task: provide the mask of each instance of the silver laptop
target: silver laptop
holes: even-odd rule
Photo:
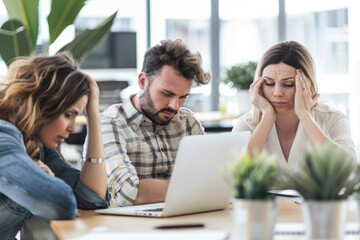
[[[157,217],[165,217],[225,209],[233,196],[233,190],[229,183],[225,180],[224,171],[235,158],[237,154],[241,154],[246,148],[250,137],[250,132],[246,132],[232,133],[228,132],[226,133],[217,133],[184,137],[180,142],[171,178],[169,182],[168,188],[164,203],[160,203],[123,207],[115,207],[95,210],[95,212],[102,214],[142,216]]]

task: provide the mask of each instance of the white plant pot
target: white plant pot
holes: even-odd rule
[[[301,207],[305,225],[305,229],[306,239],[334,239],[339,240],[344,239],[345,233],[346,218],[347,208],[347,200],[340,200],[338,201],[304,201]]]
[[[242,238],[240,239],[259,240],[269,240],[273,239],[274,229],[276,221],[277,215],[277,204],[276,200],[253,200],[237,199],[233,199],[232,203],[233,203],[234,214],[236,222],[237,222],[246,226],[243,229],[248,232],[241,232]]]
[[[245,90],[238,90],[237,94],[238,108],[238,112],[239,114],[243,114],[250,110],[251,110],[252,104],[251,106],[251,101],[249,91],[244,89]]]
[[[360,193],[357,193],[357,192],[353,194],[354,200],[356,201],[357,209],[356,207],[358,219],[359,230],[360,228]]]

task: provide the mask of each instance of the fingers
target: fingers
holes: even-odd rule
[[[251,93],[256,92],[256,93],[260,93],[259,91],[263,81],[263,79],[264,78],[260,77],[254,81],[250,86],[249,92]]]
[[[319,94],[315,94],[312,98],[312,107],[316,105],[319,97],[321,95]]]
[[[84,114],[85,114],[85,116],[91,115],[97,112],[99,112],[99,101],[100,95],[98,86],[96,82],[92,77],[88,76],[89,83],[90,89],[90,94],[87,106],[87,108]]]
[[[312,92],[310,79],[307,78],[303,72],[299,69],[296,70],[295,81],[296,88],[295,99],[295,111],[297,114],[301,114],[305,111],[310,111],[311,108],[317,104],[317,100],[319,96],[318,94]]]
[[[82,72],[86,77],[88,81],[90,90],[91,91],[91,95],[95,95],[95,96],[99,95],[99,90],[96,80],[93,78],[88,74],[84,72]]]
[[[304,79],[300,70],[298,68],[296,71],[295,81],[296,87],[296,91],[297,91],[301,93],[306,90],[306,85]]]
[[[90,87],[91,95],[98,96],[99,94],[99,90],[98,86],[96,82],[93,78],[89,76],[89,83]]]
[[[35,162],[37,163],[36,164],[46,173],[52,176],[55,176],[51,169],[45,164],[41,161],[39,160]]]
[[[296,82],[296,90],[299,90],[300,92],[308,90],[311,90],[311,85],[310,81],[300,69],[297,69],[296,72],[295,80]]]
[[[260,77],[258,78],[254,81],[253,82],[250,86],[250,89],[253,89],[256,84],[263,79],[261,78],[263,77]]]

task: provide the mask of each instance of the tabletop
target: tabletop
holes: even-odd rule
[[[246,236],[246,224],[242,223],[237,220],[236,214],[231,205],[224,210],[173,217],[165,218],[132,217],[126,216],[99,215],[93,211],[80,210],[79,215],[75,220],[57,221],[51,221],[51,227],[59,239],[92,239],[91,235],[97,233],[112,233],[112,236],[121,236],[115,234],[128,234],[126,239],[136,239],[136,236],[147,236],[147,239],[156,239],[156,237],[152,238],[152,235],[165,232],[170,233],[175,233],[179,235],[184,234],[192,233],[213,234],[208,236],[213,236],[226,233],[227,238],[212,238],[215,239],[248,239]],[[277,219],[275,228],[274,239],[304,239],[304,233],[301,226],[303,222],[300,205],[294,202],[292,198],[279,197],[277,208]],[[359,239],[358,226],[357,207],[354,202],[349,202],[348,207],[347,221],[348,225],[346,239]],[[170,224],[203,224],[204,228],[162,230],[156,229],[156,227]],[[177,239],[189,239],[180,237]]]

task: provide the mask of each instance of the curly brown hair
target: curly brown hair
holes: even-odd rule
[[[183,41],[179,39],[174,40],[163,40],[158,44],[152,47],[145,52],[143,63],[142,72],[144,72],[149,76],[157,74],[165,64],[166,65],[171,66],[183,76],[187,79],[195,81],[198,85],[207,84],[210,80],[211,76],[209,72],[205,71],[202,67],[202,58],[199,52],[192,53]]]
[[[1,84],[0,93],[0,119],[8,121],[15,125],[22,133],[25,145],[29,156],[35,160],[39,159],[39,147],[37,137],[38,133],[44,124],[54,120],[79,100],[82,96],[90,94],[89,81],[87,75],[80,71],[71,55],[67,53],[60,53],[53,56],[34,55],[17,59],[9,66],[7,78],[5,82]]]

